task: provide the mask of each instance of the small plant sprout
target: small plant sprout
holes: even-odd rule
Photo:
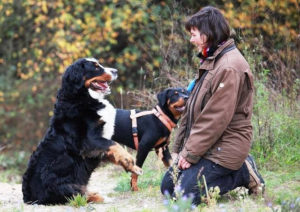
[[[71,197],[73,198],[68,198],[68,201],[69,205],[74,207],[78,208],[82,206],[87,206],[88,202],[86,196],[83,196],[79,194],[76,194],[78,195]]]

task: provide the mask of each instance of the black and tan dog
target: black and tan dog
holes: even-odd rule
[[[99,202],[104,200],[97,194],[87,193],[86,187],[92,172],[99,164],[104,157],[115,163],[123,166],[125,170],[130,171],[136,174],[140,174],[142,170],[134,164],[134,158],[118,144],[110,139],[113,133],[112,128],[115,123],[111,123],[111,111],[116,111],[103,97],[111,92],[108,83],[117,78],[117,70],[103,67],[93,58],[87,58],[78,60],[67,68],[63,76],[61,89],[58,92],[57,99],[54,110],[54,115],[51,120],[50,125],[45,136],[31,157],[26,171],[23,177],[22,188],[24,202],[35,204],[57,204],[64,203],[75,194],[87,195],[88,201]]]
[[[188,97],[188,93],[185,89],[179,88],[169,88],[157,94],[158,104],[152,111],[141,111],[116,109],[114,135],[112,136],[112,140],[137,150],[136,163],[137,166],[142,167],[145,160],[150,150],[155,148],[156,152],[161,158],[166,166],[169,167],[171,163],[171,156],[168,148],[169,138],[172,128],[175,127],[184,109],[186,101]],[[138,175],[132,173],[131,186],[132,190],[136,191],[138,190],[137,181]]]

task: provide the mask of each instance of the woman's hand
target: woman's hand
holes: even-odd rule
[[[180,155],[179,154],[178,168],[183,170],[188,169],[191,165],[191,163],[190,163],[184,158]]]

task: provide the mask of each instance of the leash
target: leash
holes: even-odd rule
[[[137,118],[142,116],[154,114],[168,129],[170,132],[170,134],[172,130],[176,125],[162,110],[158,105],[150,111],[144,111],[137,113],[136,113],[135,109],[131,110],[130,109],[131,114],[130,117],[132,120],[132,132],[135,148],[137,151],[138,149],[139,142],[138,139],[137,119]],[[165,139],[159,139],[155,145],[156,146],[160,145],[164,140]],[[169,138],[168,136],[167,141]]]

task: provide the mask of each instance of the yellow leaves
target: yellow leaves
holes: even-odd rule
[[[20,78],[24,80],[25,80],[29,79],[33,77],[34,73],[33,71],[29,71],[27,74],[23,73],[19,73]]]
[[[119,33],[117,32],[112,32],[111,35],[112,38],[116,38],[117,37]]]
[[[104,6],[101,16],[101,19],[106,20],[107,19],[111,19],[112,13],[113,15],[113,10],[107,6]]]
[[[124,63],[124,59],[122,57],[118,57],[116,60],[117,63],[122,64]]]
[[[65,67],[61,66],[60,65],[58,71],[60,74],[64,73]]]
[[[230,3],[225,3],[225,7],[229,9],[232,9],[233,7],[233,6],[232,2],[228,2]]]
[[[2,4],[13,4],[13,0],[2,0]]]
[[[247,14],[243,12],[242,12],[238,14],[238,18],[239,20],[238,24],[237,23],[234,24],[237,24],[236,26],[242,28],[247,28],[251,27],[251,21],[248,14]]]
[[[0,102],[4,102],[4,94],[1,90],[0,93]]]
[[[265,0],[259,0],[257,3],[258,7],[259,7],[263,8],[267,6],[265,5],[267,5]]]
[[[41,15],[37,16],[34,20],[34,22],[38,25],[42,24],[46,22],[47,22],[48,18],[46,15]]]
[[[49,113],[49,117],[52,117],[54,115],[53,111],[49,111],[48,115]]]
[[[87,0],[75,0],[75,3],[78,4],[83,4],[87,2]]]
[[[52,66],[54,64],[51,58],[47,57],[45,60],[45,64],[48,66]]]
[[[124,58],[131,61],[135,61],[137,59],[137,55],[135,54],[131,54],[128,52],[127,51],[124,55]]]
[[[7,16],[10,16],[12,14],[13,10],[10,8],[8,8],[5,12],[6,17]]]
[[[143,20],[144,12],[140,10],[138,12],[134,14],[133,19],[133,21],[142,22]]]
[[[64,23],[65,24],[70,25],[72,21],[72,15],[68,13],[62,13],[62,14],[59,18],[60,23]]]
[[[48,13],[47,2],[46,1],[42,1],[41,3],[41,7],[42,11],[46,14]]]
[[[160,62],[158,60],[154,60],[153,63],[154,66],[158,68],[159,66],[160,68]]]
[[[40,58],[43,54],[43,53],[42,49],[36,49],[38,48],[34,49],[34,55],[38,58]],[[29,60],[28,63],[30,61],[31,62],[33,61]]]
[[[37,90],[37,86],[35,84],[34,87],[33,85],[31,89],[34,94]]]

